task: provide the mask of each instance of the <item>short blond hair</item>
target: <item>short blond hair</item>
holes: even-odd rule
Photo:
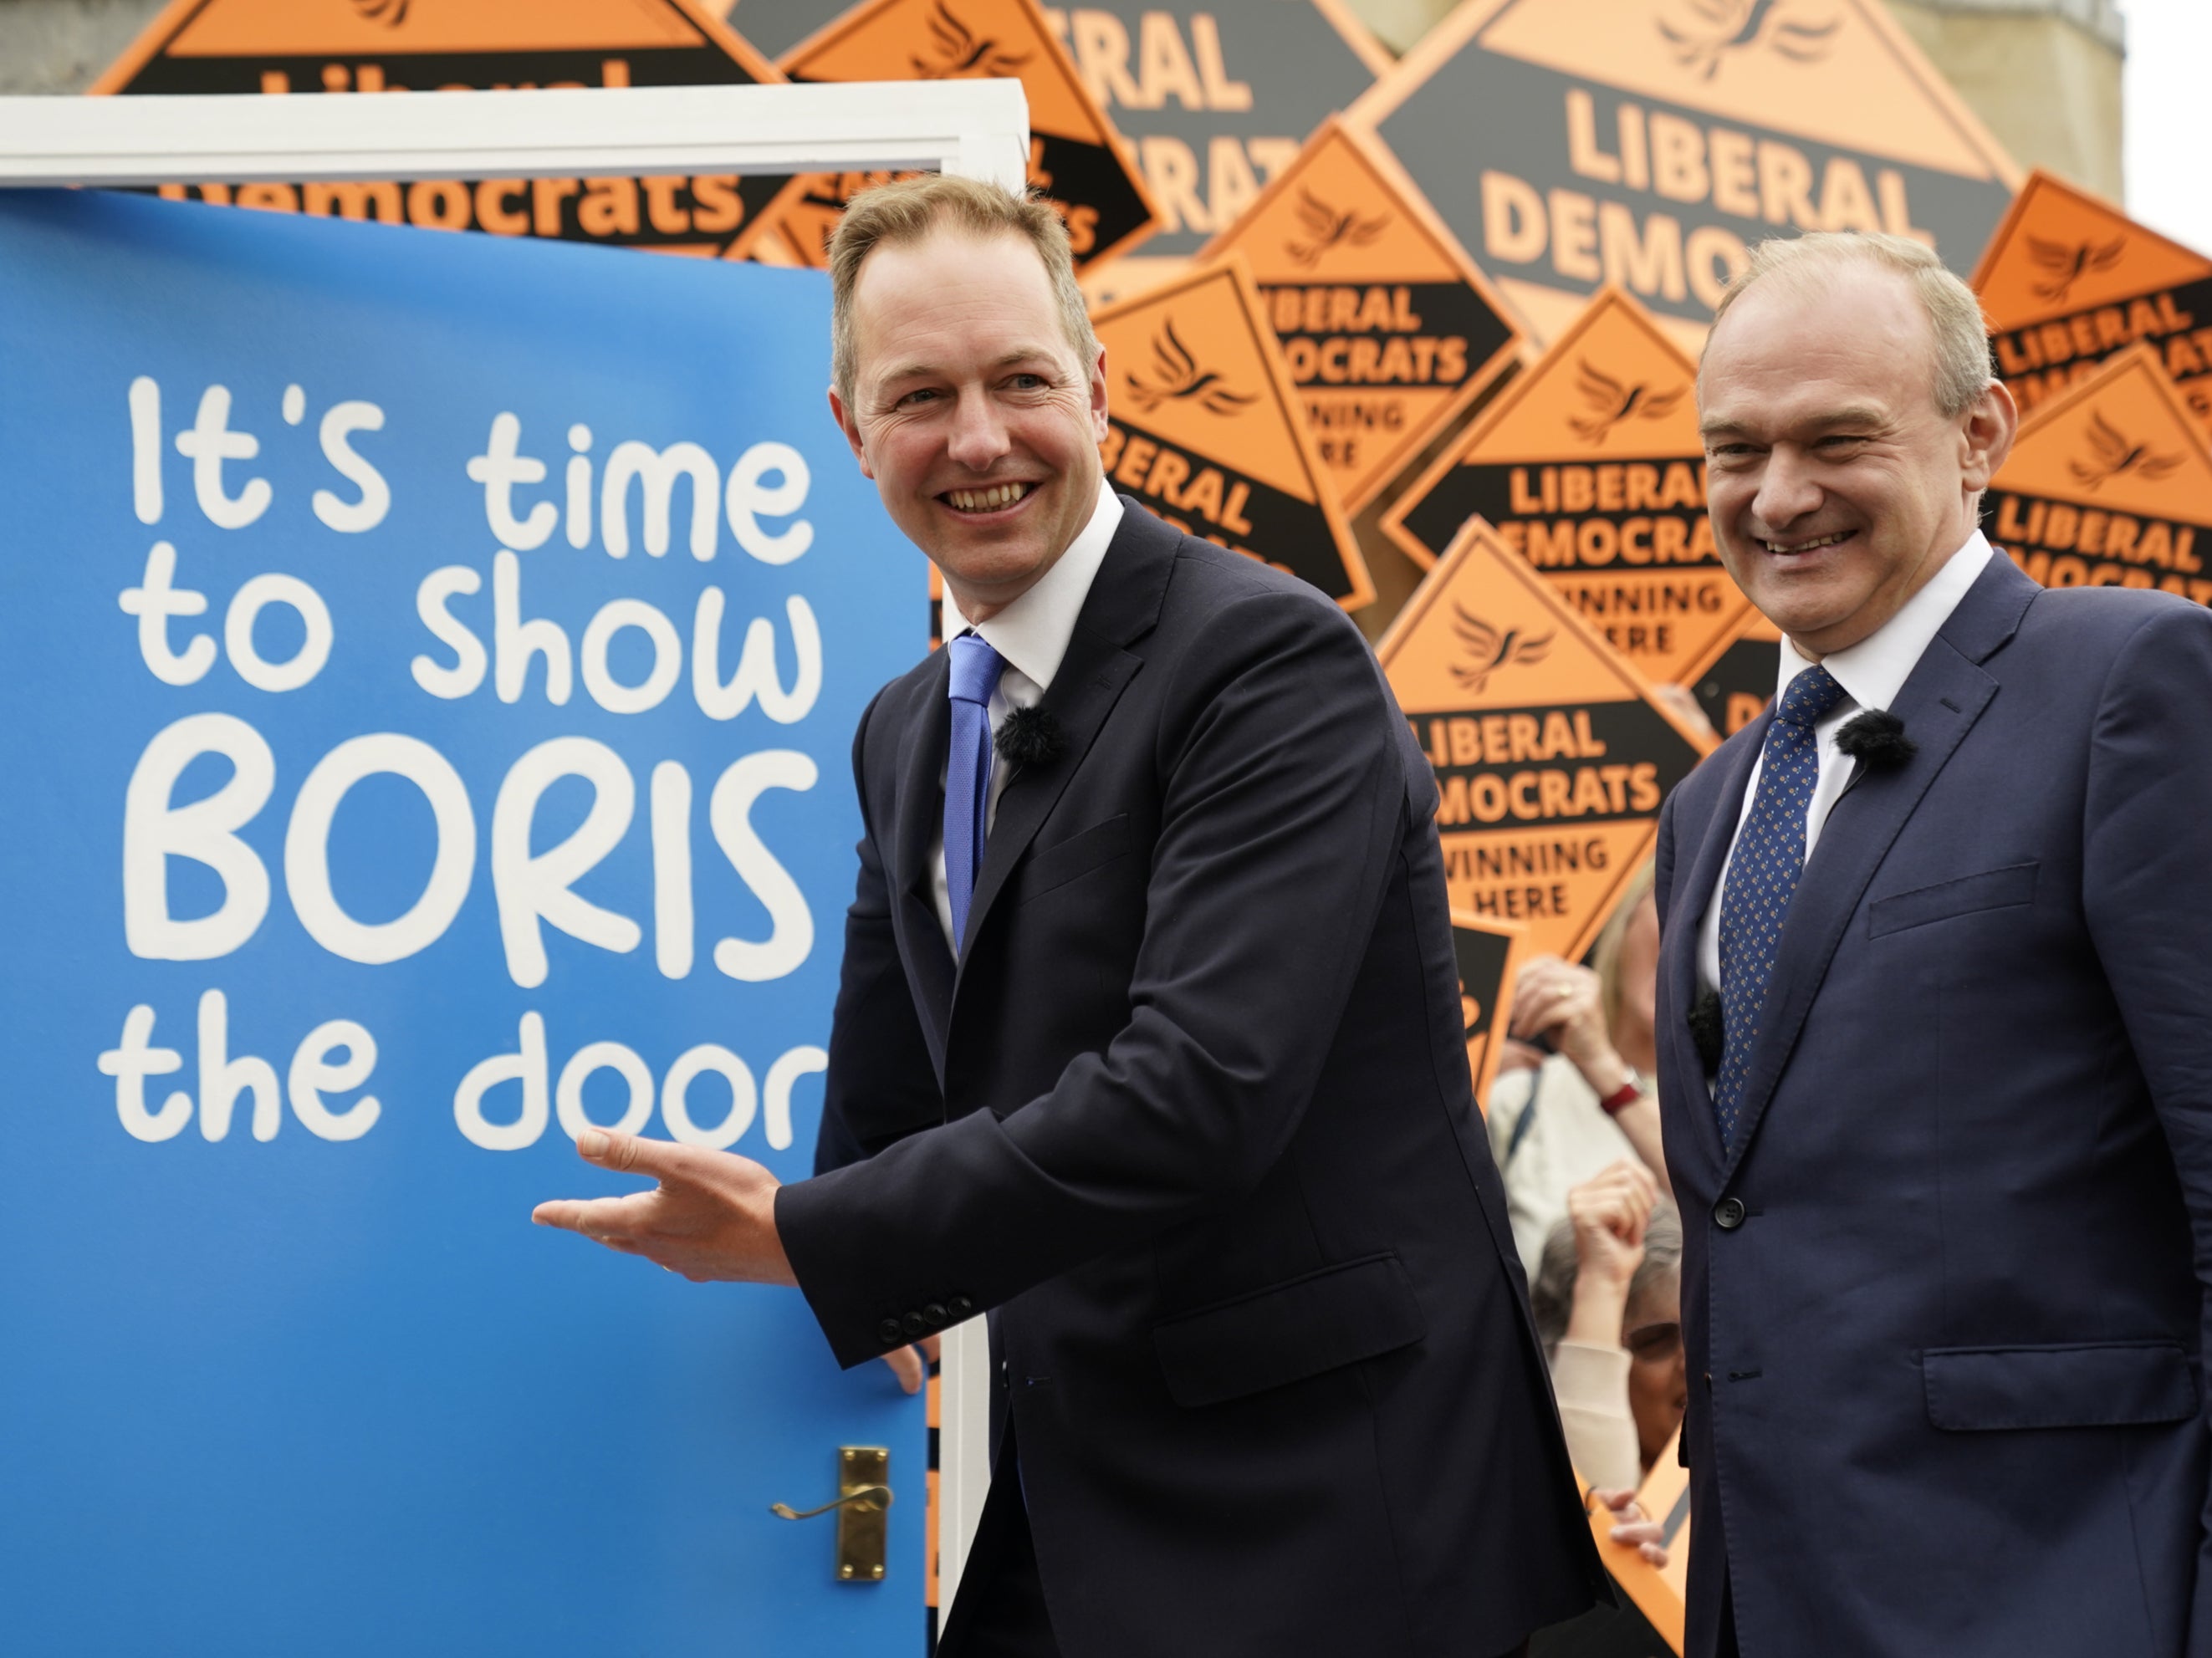
[[[915,243],[942,225],[978,239],[1012,233],[1026,239],[1036,251],[1051,285],[1062,331],[1085,370],[1096,355],[1097,346],[1083,294],[1075,279],[1067,233],[1057,212],[1044,200],[998,185],[952,174],[924,174],[867,189],[851,198],[828,246],[832,290],[833,384],[848,406],[852,400],[857,372],[852,301],[864,261],[878,246]]]
[[[1620,963],[1626,937],[1640,906],[1654,892],[1656,863],[1648,858],[1629,879],[1591,950],[1588,963],[1598,976],[1601,1016],[1608,1035],[1617,1029],[1626,991]]]
[[[1778,281],[1802,296],[1831,288],[1838,275],[1848,269],[1872,267],[1898,274],[1911,284],[1931,326],[1934,345],[1931,374],[1936,407],[1947,420],[1963,415],[1993,384],[1988,325],[1978,298],[1966,282],[1946,267],[1932,249],[1915,240],[1883,233],[1815,232],[1792,238],[1769,238],[1751,248],[1747,264],[1724,290],[1715,309],[1714,329],[1743,294],[1763,281]]]

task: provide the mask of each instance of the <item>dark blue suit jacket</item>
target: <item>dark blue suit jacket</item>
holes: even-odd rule
[[[1009,780],[988,843],[957,971],[928,895],[948,725],[944,653],[886,687],[862,722],[854,759],[867,834],[847,937],[816,1179],[782,1188],[776,1219],[796,1275],[840,1359],[850,1365],[979,1309],[998,1309],[992,1332],[1022,1477],[995,1481],[991,1505],[1024,1500],[1060,1649],[1072,1658],[1493,1654],[1604,1594],[1520,1284],[1501,1186],[1472,1099],[1428,767],[1364,641],[1338,607],[1305,585],[1170,528],[1129,502],[1048,695],[1065,751]]]
[[[1735,1143],[1724,1150],[1686,1014],[1696,993],[1694,950],[1768,719],[1741,731],[1680,786],[1662,813],[1656,881],[1665,937],[1658,1003],[1667,1158],[1686,1221],[1684,1306],[1692,1389],[1684,1442],[1694,1507],[1688,1651],[1711,1655],[1725,1577],[1746,1655],[2166,1655],[2212,1652],[2212,1576],[2204,1570],[2208,1455],[2201,1359],[2212,1247],[2212,614],[2161,594],[2107,588],[2044,592],[1999,555],[1930,645],[1893,706],[1919,750],[1902,768],[1858,774],[1827,819],[1787,918]]]

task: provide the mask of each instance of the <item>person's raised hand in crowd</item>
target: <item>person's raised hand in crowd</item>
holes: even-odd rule
[[[1624,1059],[1607,1023],[1599,975],[1590,969],[1571,963],[1556,956],[1540,956],[1523,966],[1516,981],[1507,1032],[1510,1041],[1526,1044],[1542,1037],[1572,1063],[1600,1102],[1613,1099],[1632,1087],[1637,1092],[1626,1104],[1612,1107],[1611,1114],[1644,1163],[1656,1176],[1662,1193],[1671,1190],[1666,1177],[1656,1099],[1645,1079]]]
[[[1549,955],[1535,957],[1522,967],[1516,981],[1508,1024],[1508,1036],[1524,1043],[1547,1038],[1554,1050],[1569,1058],[1601,1098],[1613,1092],[1631,1073],[1616,1052],[1606,1026],[1598,975],[1590,969]]]
[[[1576,1242],[1577,1269],[1565,1341],[1597,1347],[1619,1348],[1632,1279],[1644,1258],[1644,1236],[1660,1193],[1649,1169],[1624,1158],[1567,1193],[1568,1215]]]
[[[1593,1488],[1589,1493],[1589,1500],[1612,1511],[1617,1519],[1607,1535],[1613,1543],[1635,1549],[1643,1559],[1656,1569],[1663,1570],[1669,1563],[1662,1523],[1645,1515],[1636,1500],[1636,1492],[1630,1490],[1608,1491]]]

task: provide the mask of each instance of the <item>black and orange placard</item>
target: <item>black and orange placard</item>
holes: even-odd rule
[[[1521,962],[1525,930],[1518,925],[1454,909],[1450,918],[1461,996],[1462,1023],[1474,1095],[1479,1110],[1486,1111],[1505,1033],[1504,1017],[1509,1011]]]
[[[1147,258],[1193,256],[1209,236],[1231,223],[1293,157],[1319,122],[1365,93],[1392,60],[1343,0],[1091,0],[1054,9],[1079,72],[1130,142],[1166,222],[1161,234],[1145,251]]]
[[[452,89],[777,83],[783,76],[699,0],[173,0],[89,90],[96,94],[385,94]],[[720,257],[743,257],[798,181],[768,176],[706,174],[689,176],[167,185],[161,193],[263,209]]]
[[[1381,135],[1455,233],[1547,342],[1564,331],[1585,298],[1608,282],[1623,286],[1689,333],[1702,332],[1720,290],[1753,241],[1811,230],[1879,230],[1926,238],[1963,274],[2003,215],[2018,176],[2016,167],[1877,0],[1464,0],[1349,115]]]
[[[2012,454],[1984,499],[1984,523],[1989,537],[2035,580],[2049,586],[2118,586],[2161,590],[2212,605],[2212,457],[2179,392],[2163,370],[2157,349],[2147,342],[2124,353],[2089,378],[2044,402],[2021,426]]]
[[[1001,76],[1020,79],[1028,97],[1031,135],[1028,182],[1054,203],[1067,227],[1076,270],[1082,274],[1145,240],[1159,222],[1140,175],[1121,151],[1119,136],[1075,72],[1034,0],[866,0],[782,57],[779,65],[793,82],[939,80]],[[810,265],[825,264],[827,240],[851,194],[885,174],[846,173],[812,176],[804,193],[781,209],[777,223],[795,256]]]
[[[1404,491],[1382,518],[1383,531],[1418,563],[1431,564],[1470,518],[1480,514],[1638,671],[1653,680],[1675,680],[1740,621],[1749,604],[1719,562],[1705,509],[1705,472],[1695,405],[1695,366],[1632,297],[1609,288],[1583,309],[1583,315]]]
[[[1757,719],[1776,691],[1779,669],[1780,630],[1754,609],[1747,609],[1738,624],[1719,638],[1705,657],[1686,668],[1680,681],[1692,691],[1715,731],[1724,738]]]
[[[1428,440],[1485,389],[1516,355],[1520,333],[1505,305],[1390,157],[1333,117],[1243,216],[1207,246],[1206,255],[1237,251],[1250,265],[1304,404],[1317,447],[1350,513],[1375,498]]]
[[[1451,906],[1478,919],[1516,920],[1528,928],[1528,950],[1577,961],[1590,944],[1650,847],[1663,794],[1694,767],[1706,745],[1650,696],[1647,685],[1481,519],[1470,521],[1384,635],[1377,653],[1401,705],[1437,773],[1437,815]]]
[[[1620,1593],[1613,1609],[1591,1614],[1571,1627],[1585,1638],[1574,1650],[1654,1658],[1685,1652],[1687,1569],[1692,1535],[1687,1470],[1680,1461],[1677,1436],[1661,1451],[1636,1494],[1636,1501],[1645,1517],[1658,1522],[1668,1563],[1662,1568],[1649,1564],[1636,1549],[1613,1542],[1610,1534],[1620,1517],[1595,1501],[1587,1482],[1577,1477],[1599,1557]]]
[[[1341,0],[1073,0],[1048,6],[1044,13],[1092,98],[1121,131],[1163,217],[1162,228],[1133,258],[1115,259],[1102,280],[1133,295],[1143,282],[1173,274],[1213,233],[1231,222],[1291,159],[1316,125],[1366,91],[1391,60]],[[738,0],[729,15],[746,36],[778,57],[819,27],[830,9],[824,0]]]
[[[1995,331],[1993,343],[1999,371],[2025,413],[2096,369],[2105,360],[2137,343],[2153,346],[2200,425],[2212,432],[2212,259],[2130,219],[2118,208],[2040,169],[2032,173],[1985,252],[1972,280]]]
[[[1295,387],[1273,337],[1261,320],[1261,301],[1241,258],[1232,254],[1093,314],[1094,328],[1105,349],[1110,428],[1101,453],[1110,483],[1188,532],[1261,559],[1307,580],[1352,610],[1368,604],[1375,594],[1367,568],[1308,432]]]

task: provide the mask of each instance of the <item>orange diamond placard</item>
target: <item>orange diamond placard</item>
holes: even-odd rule
[[[1110,428],[1101,454],[1111,483],[1182,529],[1296,574],[1353,610],[1371,601],[1374,591],[1364,562],[1309,434],[1294,385],[1273,336],[1261,319],[1261,299],[1241,258],[1233,254],[1094,314],[1093,325],[1106,350]]]
[[[1640,672],[1655,680],[1678,680],[1740,622],[1749,604],[1720,563],[1706,516],[1705,465],[1695,404],[1695,366],[1632,297],[1613,289],[1601,294],[1534,367],[1516,379],[1385,513],[1382,530],[1418,563],[1431,564],[1470,518],[1480,515]]]
[[[1997,367],[2026,414],[2120,351],[2139,343],[2152,347],[2200,425],[2212,432],[2212,259],[2130,219],[2120,209],[2040,169],[2032,174],[1985,251],[1972,280],[1994,328]]]
[[[1596,937],[1626,884],[1650,849],[1662,798],[1700,759],[1706,745],[1650,696],[1645,683],[1483,520],[1468,523],[1384,636],[1377,653],[1401,705],[1435,769],[1440,794],[1437,808],[1450,904],[1474,918],[1523,924],[1530,952],[1577,959]]]
[[[89,89],[95,94],[380,94],[459,89],[780,83],[784,76],[700,0],[174,0]],[[703,174],[665,176],[163,185],[161,195],[283,211],[641,248],[706,257],[744,257],[799,182],[781,177]]]
[[[1984,525],[1990,537],[2036,580],[2050,586],[2114,586],[2161,589],[2208,605],[2212,601],[2212,455],[2153,345],[2147,343],[2126,351],[2089,378],[2045,401],[2021,426],[2013,452],[1984,500]]]
[[[1206,246],[1207,256],[1235,250],[1250,264],[1306,410],[1316,446],[1351,513],[1372,501],[1431,437],[1476,398],[1516,356],[1521,333],[1508,308],[1389,155],[1332,117],[1244,214]]]
[[[1682,340],[1700,340],[1719,295],[1757,240],[1810,231],[1882,231],[1927,240],[1963,274],[2002,216],[2019,171],[1880,0],[1463,0],[1346,114],[1352,125],[1376,132],[1544,343],[1557,338],[1587,299],[1608,283],[1631,289]]]
[[[1474,1093],[1478,1108],[1486,1113],[1487,1097],[1494,1078],[1521,959],[1524,929],[1514,923],[1495,920],[1456,909],[1451,912],[1453,941],[1461,992],[1462,1021]]]
[[[1034,0],[866,0],[784,55],[780,66],[795,82],[907,81],[988,77],[1018,78],[1028,98],[1031,131],[1029,183],[1051,200],[1067,226],[1076,269],[1085,273],[1142,242],[1160,222],[1141,174],[1125,156],[1120,137],[1074,69]],[[793,256],[812,266],[826,264],[826,243],[851,195],[890,174],[815,175],[799,197],[783,209],[778,222]]]

